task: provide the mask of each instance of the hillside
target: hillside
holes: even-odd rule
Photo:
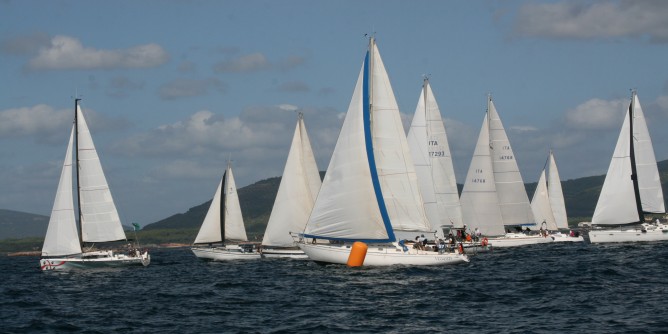
[[[9,210],[0,209],[0,240],[12,238],[43,237],[46,233],[49,217],[46,216]]]

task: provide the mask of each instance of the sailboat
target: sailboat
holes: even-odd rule
[[[42,270],[78,269],[140,265],[147,266],[150,262],[148,251],[141,251],[137,245],[128,244],[123,250],[99,249],[93,247],[98,243],[121,241],[128,242],[124,231],[89,130],[79,104],[80,99],[76,97],[74,123],[72,128],[60,178],[42,250],[40,265]],[[75,216],[73,189],[73,168],[76,173],[78,218],[79,227]],[[73,163],[74,154],[76,159]]]
[[[593,228],[589,233],[589,238],[592,243],[623,242],[652,241],[668,240],[668,225],[662,224],[658,219],[653,223],[645,223],[645,213],[660,214],[665,213],[665,207],[661,183],[651,140],[642,109],[636,92],[634,89],[629,107],[622,126],[615,149],[592,219]]]
[[[509,247],[540,243],[544,243],[554,241],[551,237],[506,230],[506,226],[520,229],[524,227],[535,226],[534,218],[514,154],[503,125],[490,96],[487,100],[487,110],[468,172],[460,200],[462,207],[463,218],[470,228],[477,228],[487,237],[490,244],[494,247]]]
[[[541,227],[548,231],[555,242],[581,242],[585,239],[578,233],[571,230],[568,234],[560,232],[568,229],[568,225],[564,197],[554,155],[552,150],[550,150],[547,162],[540,175],[531,203],[531,207],[536,221],[542,222]]]
[[[299,112],[297,123],[286,163],[272,211],[263,237],[261,250],[263,258],[270,258],[274,257],[281,258],[307,259],[307,255],[296,246],[290,232],[302,232],[307,222],[321,185],[321,179],[303,119],[303,114]]]
[[[346,116],[321,188],[304,231],[298,241],[298,246],[314,261],[322,263],[346,264],[353,242],[359,241],[369,245],[363,262],[364,266],[455,264],[469,261],[466,255],[448,251],[431,251],[407,247],[407,240],[426,234],[430,236],[435,233],[426,216],[417,183],[417,179],[397,105],[388,77],[374,38],[370,37],[368,48]]]
[[[248,259],[257,259],[261,257],[254,244],[244,243],[248,241],[245,229],[237,191],[230,162],[228,162],[226,169],[216,191],[191,250],[199,259],[218,261]]]
[[[428,78],[424,78],[420,96],[407,137],[407,141],[414,163],[426,215],[433,229],[437,231],[437,236],[443,239],[450,233],[461,236],[464,229],[461,208],[451,153],[445,128],[438,105]],[[482,246],[480,242],[461,240],[467,254],[490,249],[486,246]]]

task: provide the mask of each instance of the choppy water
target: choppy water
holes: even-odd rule
[[[270,260],[212,263],[199,261],[188,249],[153,250],[150,267],[114,270],[58,273],[40,271],[36,257],[0,257],[0,332],[13,333],[37,332],[134,333],[296,333],[352,332],[411,333],[500,333],[578,332],[583,333],[639,332],[668,332],[668,320],[665,316],[668,280],[668,243],[602,246],[580,243],[576,244],[547,244],[500,250],[472,257],[470,263],[456,266],[422,267],[350,268],[343,266],[320,266],[308,261]]]

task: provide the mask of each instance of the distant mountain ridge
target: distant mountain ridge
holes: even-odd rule
[[[282,177],[271,177],[238,189],[239,197],[247,232],[251,239],[264,233],[273,205],[274,200]],[[567,180],[562,182],[568,217],[580,217],[587,219],[592,216],[605,176],[600,175]],[[49,217],[40,215],[0,209],[0,240],[12,238],[41,237],[45,235]],[[211,201],[209,201],[193,207],[183,213],[179,213],[145,226],[144,230],[177,229],[195,229],[200,227]],[[658,162],[658,167],[663,189],[664,198],[668,199],[668,160]],[[531,198],[536,186],[536,182],[525,184],[529,198]],[[460,193],[463,185],[458,184]],[[322,177],[325,172],[320,172]]]

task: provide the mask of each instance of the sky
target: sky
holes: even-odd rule
[[[491,94],[506,129],[525,182],[536,182],[552,147],[562,180],[606,174],[632,89],[637,89],[659,162],[668,158],[668,1],[429,1],[365,0],[313,1],[309,0],[257,1],[170,0],[156,1],[0,0],[0,208],[49,215],[53,202],[73,118],[74,97],[79,96],[122,221],[147,225],[211,199],[229,158],[239,187],[282,174],[298,112],[302,112],[320,170],[326,170],[367,48],[368,36],[374,33],[407,129],[417,104],[424,75],[428,76],[445,122],[458,182],[463,184],[485,112],[487,94]]]

